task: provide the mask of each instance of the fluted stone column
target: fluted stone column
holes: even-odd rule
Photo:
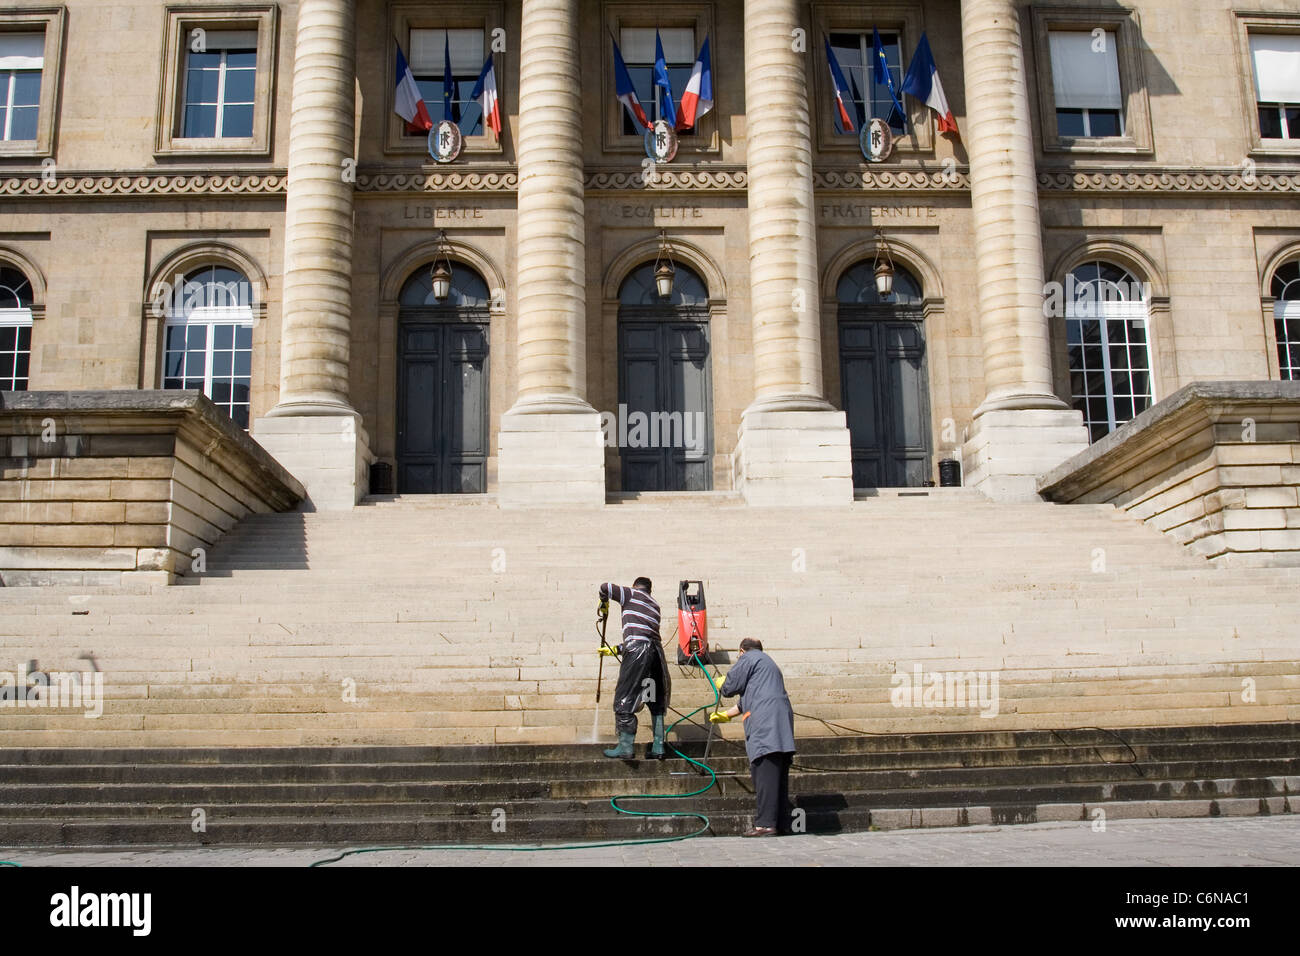
[[[584,182],[582,155],[582,89],[578,44],[578,0],[523,0],[520,57],[518,161],[517,352],[518,395],[515,404],[503,417],[498,438],[498,493],[500,505],[603,504],[605,497],[604,455],[599,414],[586,402]]]
[[[354,159],[355,12],[352,0],[304,0],[299,4],[293,75],[284,249],[284,276],[279,403],[254,425],[254,436],[308,488],[309,506],[321,509],[350,508],[367,491],[370,456],[366,434],[349,399],[353,216],[353,184],[344,176],[345,162]]]
[[[755,399],[743,413],[734,460],[738,487],[752,504],[851,503],[852,485],[849,438],[844,412],[836,411],[824,398],[809,104],[806,76],[807,55],[793,49],[793,31],[802,25],[800,0],[745,0],[744,17],[750,279]]]
[[[1044,272],[1035,162],[1020,24],[1013,0],[962,0],[963,51],[967,113],[965,139],[969,153],[978,296],[986,395],[976,412],[964,449],[965,481],[995,498],[1033,498],[1036,478],[1088,445],[1081,414],[1072,410],[1053,393],[1048,317],[1044,313]]]

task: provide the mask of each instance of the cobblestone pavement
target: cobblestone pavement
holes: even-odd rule
[[[699,838],[674,843],[522,852],[495,850],[389,850],[349,856],[336,866],[735,866],[758,865],[823,866],[1253,866],[1300,865],[1300,815],[1271,818],[1111,821],[1104,832],[1093,831],[1091,823],[1058,823],[796,836],[775,839]],[[336,855],[344,848],[148,848],[121,850],[0,849],[0,858],[32,866],[301,866]]]

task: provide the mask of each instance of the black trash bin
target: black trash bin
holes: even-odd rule
[[[371,463],[369,476],[370,494],[393,494],[393,470],[391,464],[382,460]]]
[[[950,458],[939,461],[939,467],[940,487],[959,487],[961,483],[961,469],[960,462],[955,459]]]

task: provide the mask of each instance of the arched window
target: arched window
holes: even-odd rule
[[[247,430],[249,424],[251,381],[252,327],[254,322],[252,286],[241,272],[223,265],[209,265],[189,273],[180,287],[171,290],[167,297],[163,388],[168,389],[198,389],[229,414],[232,420]]]
[[[837,285],[837,301],[842,304],[863,305],[904,306],[920,305],[922,300],[921,284],[908,270],[896,264],[891,295],[882,299],[877,292],[872,261],[863,260],[846,271]]]
[[[1280,375],[1283,380],[1300,380],[1300,260],[1294,260],[1283,265],[1277,269],[1272,280],[1271,293],[1275,299],[1274,314]]]
[[[1104,261],[1090,261],[1075,268],[1066,278],[1065,311],[1072,403],[1082,413],[1092,441],[1098,440],[1146,409],[1154,401],[1148,340],[1148,296],[1144,285],[1125,269]]]
[[[4,265],[0,270],[0,390],[25,391],[28,385],[32,324],[32,286],[22,271]]]
[[[662,299],[658,294],[654,275],[655,263],[648,262],[633,270],[624,281],[619,290],[619,301],[622,306],[681,307],[695,307],[704,308],[708,306],[708,292],[705,282],[695,271],[680,263],[674,263],[674,278],[672,295]]]
[[[451,280],[449,293],[445,300],[439,301],[433,296],[432,273],[433,264],[419,269],[406,281],[399,294],[399,305],[403,307],[434,307],[476,309],[487,309],[490,305],[490,293],[486,282],[478,272],[461,263],[453,262],[451,266]]]

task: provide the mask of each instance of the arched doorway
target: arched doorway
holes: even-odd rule
[[[404,284],[399,295],[398,336],[397,492],[406,494],[484,493],[487,485],[486,466],[489,442],[488,416],[489,290],[483,277],[467,266],[453,261],[450,291],[444,301],[434,298],[430,263],[420,268]]]
[[[842,401],[850,431],[854,488],[923,486],[931,479],[931,436],[929,394],[921,286],[915,276],[897,265],[890,297],[881,299],[876,290],[872,261],[862,261],[847,269],[837,284],[838,328]]]
[[[672,295],[661,299],[656,290],[653,263],[646,263],[633,270],[622,283],[619,293],[619,442],[623,491],[696,491],[712,489],[712,406],[708,290],[702,278],[690,268],[677,263]]]

